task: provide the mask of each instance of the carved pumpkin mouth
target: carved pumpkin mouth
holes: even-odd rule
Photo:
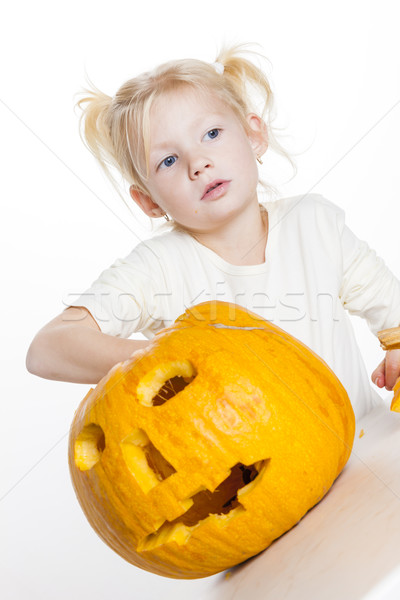
[[[229,476],[212,492],[206,489],[200,491],[188,500],[192,502],[192,506],[185,513],[174,520],[165,522],[153,533],[142,539],[139,544],[137,550],[142,551],[150,550],[158,546],[174,541],[180,545],[186,543],[195,529],[207,519],[220,520],[222,525],[226,524],[230,519],[246,509],[238,502],[241,495],[250,491],[256,483],[257,478],[261,478],[271,459],[265,459],[250,465],[238,463],[232,468]]]

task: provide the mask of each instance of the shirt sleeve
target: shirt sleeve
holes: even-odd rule
[[[102,332],[113,336],[127,338],[134,332],[141,332],[150,339],[163,325],[163,298],[168,287],[165,277],[160,258],[148,243],[141,243],[131,253],[124,258],[119,258],[108,268],[103,271],[90,287],[75,299],[71,298],[66,306],[82,306],[87,308],[98,324]]]
[[[382,259],[370,248],[366,242],[358,239],[348,227],[344,224],[341,237],[343,264],[343,276],[339,295],[343,305],[350,313],[364,318],[372,332],[376,335],[379,330],[400,326],[400,282],[388,268]]]

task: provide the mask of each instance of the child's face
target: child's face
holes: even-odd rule
[[[149,216],[159,216],[164,211],[189,231],[205,232],[215,230],[235,218],[252,203],[258,204],[256,190],[258,179],[256,156],[266,149],[265,126],[257,115],[249,115],[247,119],[252,133],[248,134],[230,107],[211,94],[200,93],[192,88],[184,88],[178,92],[172,92],[158,99],[153,106],[150,115],[150,136],[149,177],[146,183],[149,196],[131,190],[133,198]]]

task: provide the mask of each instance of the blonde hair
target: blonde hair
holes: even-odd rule
[[[90,83],[91,89],[84,90],[83,95],[76,105],[82,110],[80,121],[81,138],[93,154],[125,203],[125,199],[120,191],[120,187],[112,173],[114,167],[129,185],[133,185],[140,191],[147,194],[146,181],[148,174],[150,127],[150,111],[155,100],[164,94],[178,89],[184,85],[203,92],[213,92],[234,111],[247,132],[248,129],[246,117],[251,111],[263,118],[267,129],[268,146],[288,159],[295,172],[296,167],[292,159],[278,142],[274,134],[272,123],[274,116],[274,97],[268,80],[262,69],[257,66],[243,55],[262,56],[258,53],[246,49],[245,45],[237,45],[229,48],[222,48],[215,61],[223,66],[223,72],[212,64],[193,59],[186,59],[167,62],[124,83],[113,97],[106,95]],[[276,189],[265,182],[260,182],[268,192],[276,193]],[[165,226],[176,229],[184,229],[178,224],[171,221]],[[257,105],[257,100],[261,102],[261,106]]]

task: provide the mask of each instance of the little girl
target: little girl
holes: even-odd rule
[[[266,75],[235,47],[221,52],[214,64],[190,59],[170,62],[126,82],[112,98],[95,89],[80,101],[87,145],[113,180],[110,167],[117,168],[129,185],[131,198],[151,219],[166,218],[166,230],[136,246],[127,257],[114,261],[77,300],[39,331],[30,346],[27,357],[28,371],[49,379],[96,384],[115,363],[127,359],[134,351],[147,345],[148,341],[128,339],[133,332],[142,332],[147,339],[170,324],[191,305],[214,299],[237,303],[271,321],[304,342],[327,362],[345,386],[358,419],[381,400],[371,387],[347,312],[364,317],[373,332],[400,325],[400,283],[372,250],[346,227],[343,211],[317,193],[270,201],[260,192],[257,163],[269,147],[286,154],[274,138],[270,119],[273,97]],[[400,372],[400,351],[392,349],[371,376],[376,385],[391,390]],[[262,97],[265,109],[259,112],[251,103],[250,91]]]

